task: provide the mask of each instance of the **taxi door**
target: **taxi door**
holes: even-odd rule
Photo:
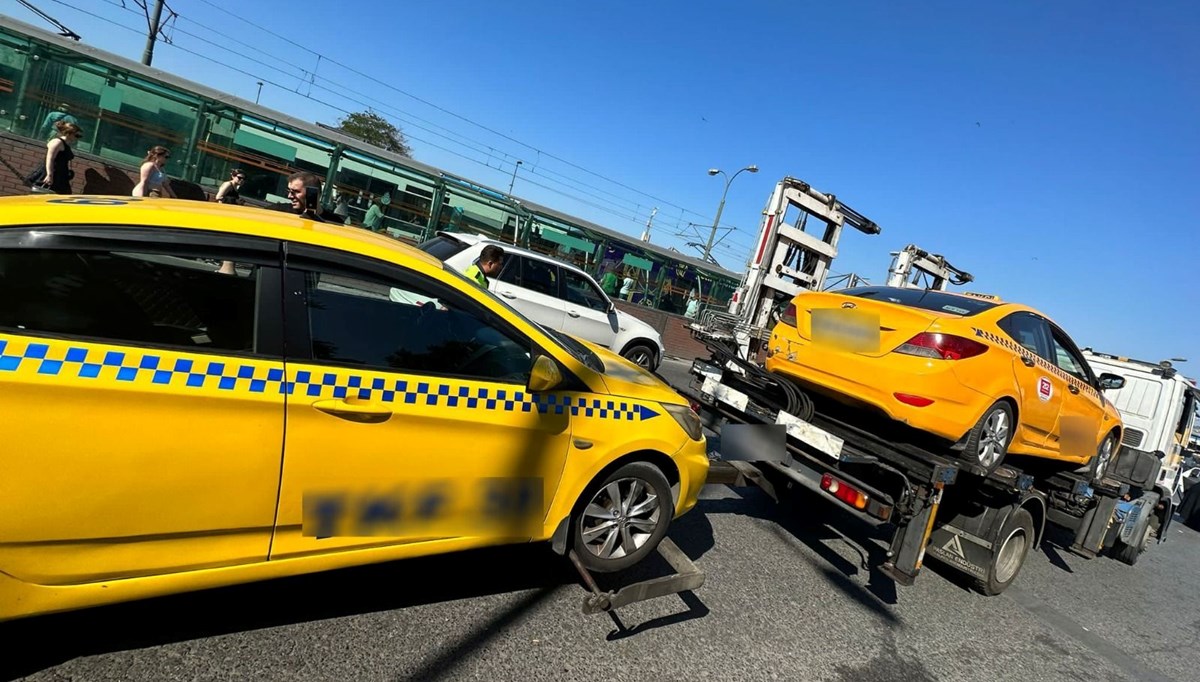
[[[1102,395],[1092,384],[1090,372],[1086,361],[1066,333],[1055,325],[1049,325],[1052,337],[1052,355],[1057,373],[1055,386],[1064,389],[1063,403],[1056,435],[1059,457],[1072,462],[1085,463],[1097,454],[1101,438],[1111,426],[1105,413]]]
[[[534,350],[530,342],[479,302],[448,285],[394,265],[293,245],[288,258],[288,417],[278,522],[271,558],[397,545],[412,548],[400,556],[437,551],[438,541],[485,537],[524,540],[541,533],[544,517],[532,507],[546,508],[557,489],[571,437],[570,415],[541,411],[526,388]],[[532,516],[492,502],[525,499]]]
[[[222,236],[213,240],[153,230],[87,228],[86,235],[70,228],[42,228],[35,239],[22,240],[18,229],[0,233],[0,414],[5,415],[0,459],[0,571],[29,582],[57,585],[169,573],[266,561],[273,524],[284,430],[278,243]],[[217,274],[215,264],[227,258],[239,263],[233,275]]]
[[[1043,358],[1049,356],[1051,345],[1049,330],[1043,318],[1021,310],[999,321],[999,326],[1020,347],[1013,350],[1012,364],[1020,401],[1018,416],[1019,427],[1014,437],[1024,450],[1046,453],[1052,452],[1058,448],[1053,438],[1064,399],[1065,387]]]

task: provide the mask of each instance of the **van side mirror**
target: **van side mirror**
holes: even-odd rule
[[[531,393],[542,392],[551,390],[560,384],[563,379],[562,375],[556,363],[550,358],[544,355],[539,355],[534,361],[527,386],[527,390]]]
[[[1113,390],[1122,388],[1126,382],[1125,378],[1121,376],[1109,373],[1103,373],[1098,378],[1099,386],[1101,390]]]

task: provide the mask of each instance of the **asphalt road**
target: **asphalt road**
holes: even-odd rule
[[[670,536],[707,575],[707,583],[693,594],[636,604],[621,611],[622,630],[606,615],[585,616],[579,611],[585,593],[571,567],[541,546],[512,547],[361,568],[0,624],[0,662],[6,679],[163,680],[252,679],[287,680],[390,680],[429,679],[550,680],[963,680],[1200,680],[1200,614],[1196,566],[1200,564],[1200,534],[1178,524],[1132,568],[1110,559],[1085,560],[1066,551],[1067,537],[1052,531],[1007,593],[991,599],[968,591],[949,569],[928,568],[913,587],[899,587],[868,567],[878,563],[881,546],[844,515],[803,495],[780,507],[756,489],[709,486],[698,508],[674,524]],[[657,561],[621,581],[666,574]],[[662,372],[669,377],[686,373],[686,364],[669,362]]]

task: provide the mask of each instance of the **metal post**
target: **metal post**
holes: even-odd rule
[[[741,172],[748,171],[755,173],[759,170],[756,165],[753,164],[738,171],[731,177],[727,176],[727,180],[712,229],[709,236],[703,254],[704,261],[712,261],[711,252],[718,227],[731,183]],[[709,175],[724,174],[724,172],[714,168],[709,170]]]
[[[196,119],[190,134],[185,141],[183,179],[192,182],[198,183],[200,176],[197,149],[198,142],[204,130],[207,114],[206,102],[201,101],[196,110]]]
[[[519,160],[515,164],[514,168],[508,191],[509,196],[511,197],[512,191],[515,184],[515,179],[519,168],[523,162]]]
[[[150,27],[146,45],[143,56],[142,61],[144,65],[150,66],[153,55],[154,45],[159,29],[159,24],[164,2],[164,0],[156,0],[150,21]]]
[[[262,88],[264,83],[261,81],[257,81],[257,87],[258,85],[255,103],[258,104],[260,99]]]

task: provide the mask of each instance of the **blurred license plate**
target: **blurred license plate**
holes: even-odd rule
[[[813,343],[851,352],[866,353],[878,353],[880,345],[879,316],[873,313],[846,309],[814,309],[812,313],[812,337]]]

